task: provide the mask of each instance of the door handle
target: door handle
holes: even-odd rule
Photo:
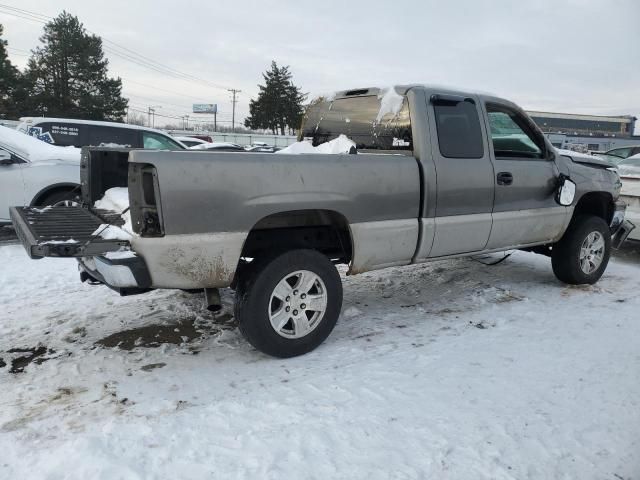
[[[497,174],[497,184],[500,185],[511,185],[513,182],[513,176],[511,172],[501,172]]]

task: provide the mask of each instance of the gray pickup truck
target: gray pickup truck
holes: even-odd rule
[[[622,242],[634,226],[624,220],[625,205],[618,200],[621,183],[613,165],[596,157],[562,155],[554,149],[528,116],[515,104],[494,96],[416,85],[380,89],[372,88],[344,91],[312,103],[305,115],[299,139],[319,145],[345,135],[354,145],[347,154],[283,154],[86,149],[81,160],[82,204],[44,209],[14,207],[10,210],[15,229],[31,257],[78,257],[82,280],[104,284],[126,295],[159,288],[203,289],[211,310],[219,305],[218,288],[230,287],[236,290],[236,315],[241,332],[252,345],[271,356],[288,357],[308,353],[328,337],[340,314],[343,288],[335,264],[347,264],[349,274],[440,259],[520,248],[549,256],[557,279],[570,284],[593,284],[601,277],[608,263],[611,247]],[[108,189],[128,187],[131,238],[101,236],[101,225],[121,225],[121,213],[93,207]]]

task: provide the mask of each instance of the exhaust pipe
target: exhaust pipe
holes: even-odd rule
[[[220,311],[222,307],[220,294],[218,288],[204,288],[206,306],[207,310],[212,312],[216,312]]]

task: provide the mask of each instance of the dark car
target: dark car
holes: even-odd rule
[[[51,144],[62,146],[82,147],[87,146],[124,147],[166,150],[185,150],[185,146],[162,131],[141,126],[122,123],[40,117],[24,117],[16,129]]]

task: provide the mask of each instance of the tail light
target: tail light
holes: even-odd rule
[[[133,227],[134,232],[143,237],[159,237],[164,236],[164,228],[163,224],[158,182],[156,169],[152,165],[142,164],[130,163],[129,180],[129,191],[131,203],[130,208]]]

